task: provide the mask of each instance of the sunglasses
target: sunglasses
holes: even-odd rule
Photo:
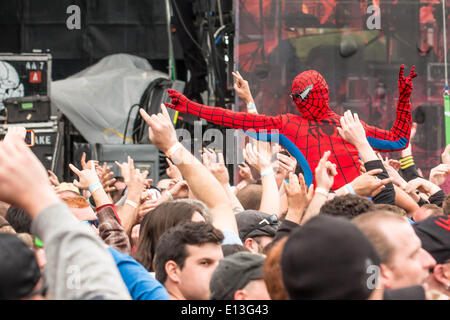
[[[309,85],[308,87],[304,89],[301,93],[292,93],[289,95],[291,99],[295,102],[295,100],[300,99],[303,101],[304,100],[308,97],[313,87],[313,85]]]

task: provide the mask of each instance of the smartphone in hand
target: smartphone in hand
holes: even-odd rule
[[[25,142],[29,147],[33,147],[35,144],[35,134],[34,130],[28,130],[27,129],[25,138]]]

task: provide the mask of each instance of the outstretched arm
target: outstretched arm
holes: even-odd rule
[[[411,129],[411,107],[410,98],[413,87],[413,80],[417,75],[414,71],[416,66],[413,66],[409,76],[405,78],[404,75],[404,65],[402,65],[400,69],[398,82],[399,88],[399,97],[396,114],[396,120],[391,130],[384,130],[363,123],[367,138],[373,149],[380,151],[389,151],[402,150],[408,146]]]
[[[190,100],[180,93],[172,89],[168,89],[169,97],[172,98],[171,104],[166,103],[167,107],[174,109],[182,113],[186,113],[194,115],[216,124],[231,128],[248,130],[253,129],[257,131],[264,130],[268,131],[282,128],[282,123],[281,116],[274,116],[276,117],[243,112],[238,112],[218,107],[205,106]]]

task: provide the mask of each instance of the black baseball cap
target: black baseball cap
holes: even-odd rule
[[[379,271],[380,259],[374,247],[362,231],[348,219],[326,215],[320,215],[308,221],[303,227],[296,228],[289,236],[282,253],[281,266],[283,282],[290,299],[295,300],[365,300],[369,298],[372,292],[376,287],[379,280]]]
[[[436,261],[438,264],[442,264],[450,259],[450,217],[446,216],[433,216],[412,225],[417,235],[422,242],[422,248],[428,252]]]
[[[32,250],[28,248],[24,242],[14,235],[10,234],[0,234],[0,300],[16,300],[21,299],[30,294],[40,279],[41,277],[40,270],[34,254]]]
[[[253,210],[245,210],[235,215],[239,232],[239,236],[242,241],[245,241],[245,239],[260,236],[265,236],[274,237],[278,229],[279,225],[278,219],[276,215],[270,215],[259,211]]]

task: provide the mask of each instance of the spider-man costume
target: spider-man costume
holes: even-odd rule
[[[188,113],[199,117],[213,123],[227,127],[238,129],[261,131],[268,131],[277,130],[279,134],[279,141],[301,164],[304,172],[311,174],[315,169],[324,152],[330,150],[331,154],[328,160],[337,165],[338,174],[335,178],[332,189],[335,190],[352,181],[360,174],[359,167],[359,157],[357,149],[351,144],[345,141],[338,133],[335,127],[340,127],[340,116],[332,111],[329,106],[329,90],[325,80],[317,71],[311,70],[297,75],[293,82],[291,95],[301,115],[285,114],[274,116],[260,115],[243,112],[237,112],[223,108],[206,106],[191,101],[179,92],[169,89],[169,95],[172,99],[171,104],[166,105],[182,113]],[[399,74],[399,98],[397,106],[396,121],[390,131],[370,126],[361,121],[365,130],[368,141],[375,150],[382,151],[392,151],[401,150],[408,146],[411,128],[411,109],[410,98],[412,90],[412,79],[417,76],[413,66],[409,77],[404,77],[404,67],[402,64]],[[305,175],[305,179],[309,185],[310,180]],[[304,157],[308,163],[305,165]]]

